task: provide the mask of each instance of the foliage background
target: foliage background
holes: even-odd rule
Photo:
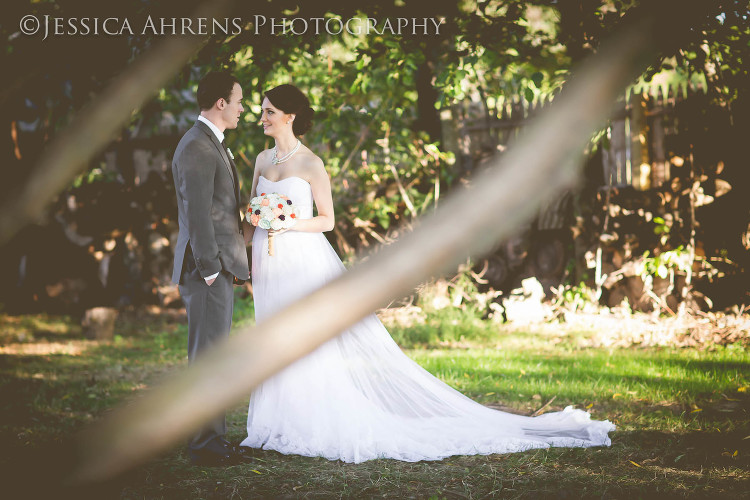
[[[428,12],[420,2],[400,0],[362,3],[337,1],[306,3],[276,1],[231,4],[226,17],[304,17],[445,18],[439,35],[286,35],[255,34],[251,25],[238,35],[211,38],[196,56],[142,108],[134,111],[130,123],[49,208],[46,220],[27,229],[1,250],[0,268],[18,284],[4,289],[2,300],[11,310],[78,310],[94,305],[123,305],[148,302],[166,303],[170,249],[176,226],[169,159],[179,137],[192,123],[198,110],[193,95],[200,76],[210,69],[232,69],[244,84],[249,107],[238,129],[228,134],[247,191],[256,154],[270,145],[256,124],[263,90],[291,81],[307,92],[317,113],[315,128],[303,139],[323,158],[333,181],[338,224],[329,239],[345,260],[365,255],[377,243],[387,242],[409,228],[417,216],[435,206],[452,188],[466,183],[483,158],[497,150],[492,144],[466,144],[461,133],[469,118],[484,117],[488,123],[514,107],[533,109],[551,100],[565,83],[573,64],[596,50],[601,40],[636,9],[649,7],[636,1],[582,0],[568,2],[503,0],[431,2]],[[200,2],[150,1],[124,2],[114,6],[90,0],[9,3],[0,28],[3,42],[0,104],[7,133],[0,152],[4,164],[0,193],[6,195],[33,178],[39,152],[95,94],[159,40],[152,36],[89,37],[68,36],[46,41],[18,34],[18,19],[27,14],[73,17],[190,17]],[[714,1],[702,25],[694,27],[692,39],[660,60],[642,79],[639,89],[648,91],[661,84],[651,77],[667,74],[675,86],[699,73],[707,83],[705,98],[697,98],[690,117],[676,124],[683,144],[675,146],[674,155],[693,154],[700,169],[713,170],[721,163],[733,188],[718,217],[733,227],[725,234],[706,234],[719,242],[709,251],[729,259],[735,271],[746,269],[746,248],[739,244],[750,218],[747,202],[741,194],[748,181],[740,140],[747,118],[749,80],[746,62],[750,49],[747,5],[740,0]],[[606,133],[594,139],[576,214],[590,222],[590,245],[601,229],[590,201],[604,181],[596,160],[600,145],[606,146]],[[592,280],[578,254],[569,281]],[[674,230],[666,251],[685,243],[690,235],[684,226]],[[141,171],[133,153],[145,155],[151,171]],[[638,254],[656,248],[644,244]]]

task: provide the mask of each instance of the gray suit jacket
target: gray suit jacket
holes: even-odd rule
[[[239,279],[247,280],[249,273],[248,262],[240,216],[240,193],[236,168],[223,147],[211,130],[203,122],[198,122],[184,135],[177,147],[173,158],[172,169],[177,198],[179,231],[175,252],[172,280],[174,284],[179,284],[188,243],[200,275],[206,277],[216,273],[223,269],[229,272]]]

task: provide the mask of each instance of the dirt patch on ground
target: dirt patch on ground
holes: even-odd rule
[[[583,345],[593,347],[667,346],[676,347],[702,347],[740,343],[746,345],[750,345],[750,315],[746,314],[702,313],[698,315],[682,315],[666,317],[640,313],[617,313],[603,311],[596,313],[575,312],[563,314],[558,321],[537,324],[532,326],[536,330],[561,333],[570,332],[584,332],[588,333],[577,341]]]
[[[651,313],[641,313],[603,307],[599,308],[592,307],[584,311],[557,310],[549,314],[553,319],[528,320],[522,322],[502,321],[499,316],[492,317],[500,331],[513,332],[519,331],[541,333],[554,342],[569,341],[575,336],[575,342],[582,347],[628,347],[633,346],[694,347],[698,348],[739,343],[746,346],[750,345],[750,314],[740,311],[733,313],[715,312],[661,316]],[[377,314],[385,324],[406,327],[425,322],[427,315],[421,308],[414,306],[380,309]]]
[[[16,343],[0,346],[0,354],[19,355],[49,355],[53,354],[76,355],[80,355],[93,346],[99,345],[99,342],[91,340],[71,340],[64,342],[45,342],[23,343]]]

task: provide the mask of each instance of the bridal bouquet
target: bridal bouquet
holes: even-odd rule
[[[246,220],[252,225],[263,229],[276,231],[278,230],[291,228],[296,222],[299,215],[299,210],[288,197],[277,193],[261,193],[261,195],[253,198],[250,202],[250,207],[246,215]],[[273,241],[274,233],[270,232],[268,236],[268,254],[273,256]]]

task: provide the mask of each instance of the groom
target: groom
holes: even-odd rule
[[[227,72],[212,72],[204,76],[198,84],[197,100],[201,110],[197,123],[181,138],[174,155],[172,169],[177,198],[179,230],[175,253],[172,281],[179,285],[179,291],[186,308],[188,323],[188,357],[190,364],[207,349],[228,336],[231,324],[233,305],[233,283],[240,284],[249,278],[249,274],[243,223],[240,218],[240,194],[238,176],[231,154],[224,144],[224,130],[236,128],[242,111],[242,90],[237,78]],[[241,453],[225,439],[226,429],[225,415],[221,415],[210,422],[191,438],[188,445],[190,460],[197,465],[229,465],[242,461]]]

